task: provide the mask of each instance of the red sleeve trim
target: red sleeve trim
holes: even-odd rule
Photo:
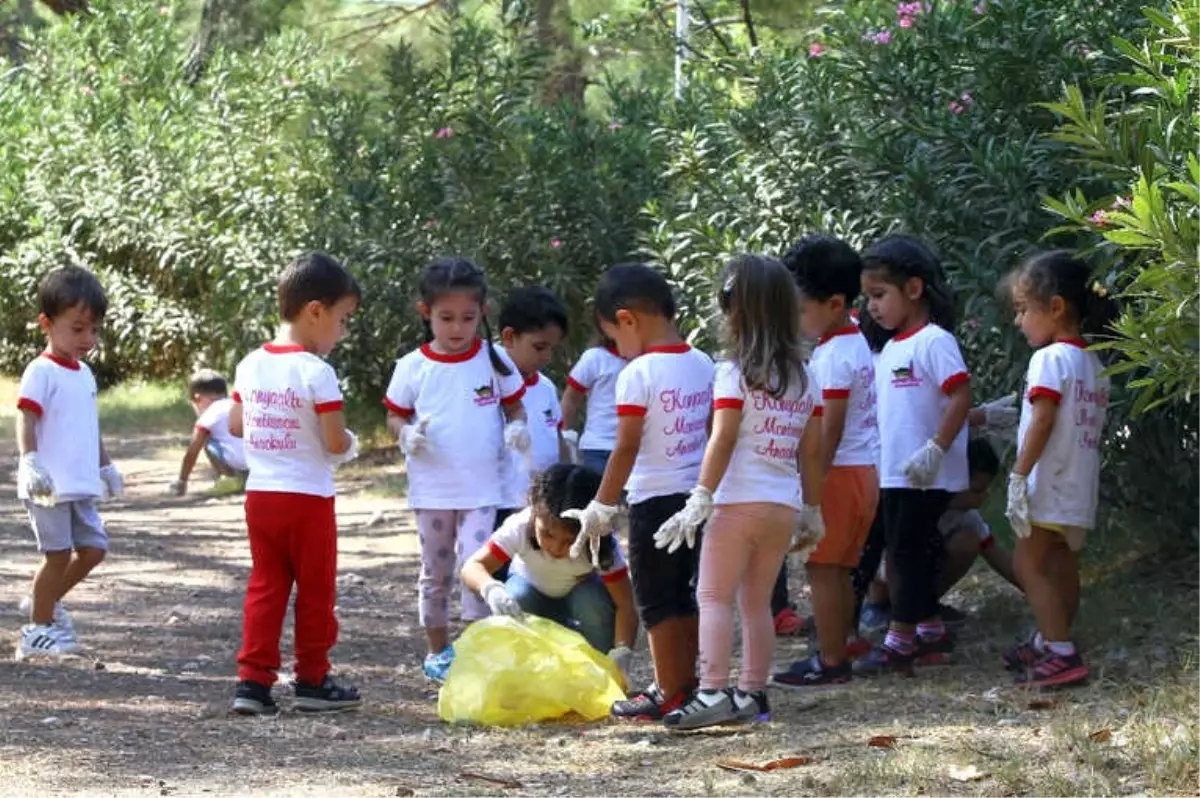
[[[343,400],[335,400],[333,401],[315,403],[314,408],[316,413],[321,414],[329,413],[339,411],[343,409]]]
[[[501,399],[503,405],[512,405],[520,401],[526,393],[526,388],[524,384],[522,384],[518,391],[507,397]]]
[[[744,400],[730,397],[716,398],[713,403],[713,410],[729,409],[742,410],[744,406]]]
[[[638,405],[618,404],[616,410],[618,416],[644,417],[647,412],[647,408]]]
[[[511,561],[512,557],[493,541],[489,540],[487,546],[489,553],[496,557],[503,563],[507,563]]]
[[[41,405],[34,400],[24,397],[19,397],[17,404],[17,408],[23,411],[27,410],[32,412],[40,418],[43,416],[44,411]]]
[[[989,534],[988,536],[981,541],[979,547],[980,551],[984,551],[992,548],[995,544],[995,537]]]
[[[970,378],[968,372],[959,372],[946,379],[942,384],[941,389],[944,394],[949,394],[959,386],[968,382]]]
[[[851,393],[850,389],[825,389],[822,393],[822,399],[848,399]]]
[[[194,430],[200,431],[204,431],[206,433],[211,434],[211,430],[207,427],[201,424],[194,425]]]
[[[823,405],[817,405],[813,410],[812,417],[822,417],[824,408]]]
[[[415,412],[413,408],[406,408],[398,405],[385,397],[382,402],[386,409],[391,413],[402,416],[411,416]]]
[[[235,390],[232,394],[231,399],[236,403],[242,404],[242,399],[239,393]]]
[[[588,393],[588,388],[584,386],[576,380],[570,376],[568,376],[565,381],[569,387],[581,393]]]
[[[623,567],[619,569],[602,575],[602,581],[606,584],[610,584],[619,581],[628,575],[628,567]]]
[[[1035,386],[1028,391],[1028,398],[1031,402],[1036,399],[1043,398],[1048,398],[1056,404],[1061,403],[1062,395],[1060,392],[1048,387],[1042,386]]]

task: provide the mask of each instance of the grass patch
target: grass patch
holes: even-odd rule
[[[175,432],[188,433],[194,424],[196,417],[183,387],[177,383],[130,381],[102,391],[97,399],[101,430],[104,435],[121,434]]]

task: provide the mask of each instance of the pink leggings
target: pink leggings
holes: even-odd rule
[[[469,510],[415,510],[420,547],[421,567],[419,579],[419,618],[422,628],[445,628],[448,624],[452,587],[458,579],[462,566],[489,538],[493,530],[496,508],[486,507]],[[478,620],[490,616],[488,605],[474,592],[460,583],[461,616],[464,621]]]
[[[728,688],[733,640],[733,605],[736,597],[742,616],[742,665],[737,687],[744,691],[760,690],[766,685],[774,648],[774,627],[770,609],[770,595],[789,547],[797,510],[784,505],[762,502],[717,506],[705,528],[702,545],[697,596],[699,607],[699,653],[702,689],[715,690]]]

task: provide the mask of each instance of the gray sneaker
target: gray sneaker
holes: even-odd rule
[[[739,719],[728,691],[697,691],[678,709],[671,711],[664,717],[663,722],[668,729],[681,731],[692,730],[737,722]]]

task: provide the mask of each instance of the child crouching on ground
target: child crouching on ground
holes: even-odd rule
[[[189,391],[192,406],[197,416],[192,439],[181,463],[179,477],[168,486],[168,494],[182,496],[187,492],[189,478],[202,451],[219,477],[224,476],[245,479],[247,470],[242,441],[229,432],[229,418],[234,402],[228,397],[226,380],[215,371],[204,369],[197,372],[189,382]]]

